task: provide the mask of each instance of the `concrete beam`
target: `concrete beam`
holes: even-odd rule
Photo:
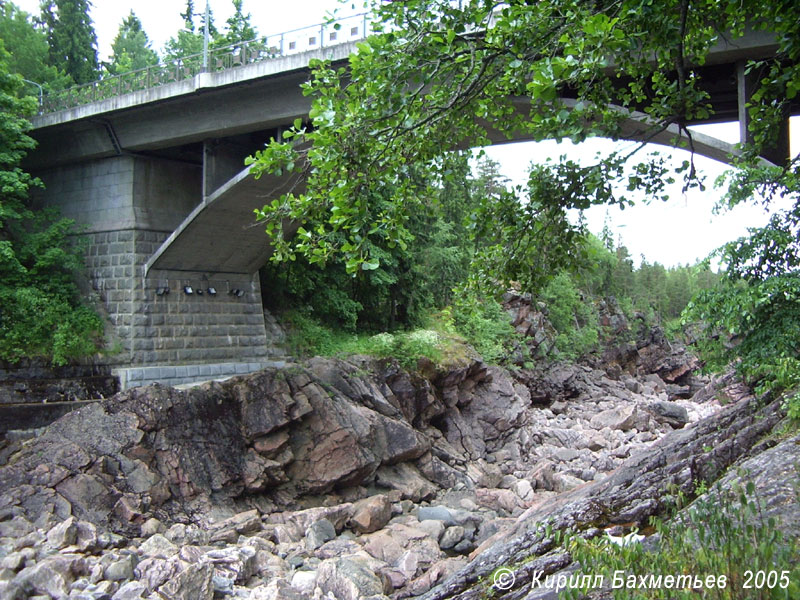
[[[69,122],[94,118],[101,116],[108,117],[128,109],[138,109],[149,104],[158,104],[184,96],[201,96],[206,92],[234,87],[246,86],[259,79],[268,79],[291,72],[307,70],[310,61],[322,59],[336,61],[346,60],[356,49],[356,41],[280,57],[221,71],[202,73],[190,78],[114,97],[56,112],[35,116],[31,121],[35,130],[62,125]]]
[[[217,273],[252,274],[267,262],[273,252],[263,227],[255,222],[254,209],[259,208],[274,198],[290,191],[301,193],[305,191],[305,178],[296,174],[278,177],[266,175],[256,180],[250,173],[249,166],[205,199],[192,212],[146,263],[145,274],[153,269],[180,271],[201,271]],[[299,224],[286,223],[283,228],[286,236],[292,235]]]
[[[114,155],[116,151],[106,132],[106,122],[112,125],[123,151],[144,152],[279,127],[308,114],[310,100],[302,95],[300,86],[308,77],[307,65],[312,58],[324,58],[344,62],[356,46],[349,43],[213,73],[203,73],[192,78],[55,113],[35,117],[33,134],[40,146],[28,159],[25,167],[33,169]],[[730,39],[722,36],[712,49],[706,65],[732,64],[738,61],[773,56],[777,46],[774,35],[761,31],[748,31],[742,38]],[[72,140],[70,144],[62,143],[65,138]]]
[[[40,129],[31,132],[39,144],[37,151],[31,154],[25,165],[31,170],[115,155],[116,151],[107,133],[105,120],[111,123],[123,152],[138,153],[202,142],[212,138],[222,138],[250,132],[272,129],[308,115],[310,100],[302,95],[301,85],[309,76],[304,72],[295,72],[270,79],[253,81],[244,89],[211,90],[201,97],[180,96],[163,103],[153,103],[111,115],[102,120],[86,120],[69,122],[59,126]],[[63,144],[65,136],[71,140],[70,144]]]

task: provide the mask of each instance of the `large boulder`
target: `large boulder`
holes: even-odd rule
[[[431,386],[414,387],[419,383],[398,371],[391,375],[398,390],[407,382],[415,406],[397,396],[383,376],[344,360],[312,360],[308,370],[295,366],[276,368],[222,382],[212,382],[184,391],[156,385],[130,390],[73,412],[51,425],[44,434],[15,455],[12,464],[0,470],[0,507],[19,506],[30,521],[46,529],[74,514],[77,518],[135,535],[156,510],[165,519],[193,512],[248,496],[275,492],[275,502],[288,503],[298,494],[317,494],[360,484],[373,478],[379,467],[397,465],[423,457],[431,449],[429,438],[413,427],[411,421],[434,416]],[[418,494],[427,495],[430,489],[418,482]]]

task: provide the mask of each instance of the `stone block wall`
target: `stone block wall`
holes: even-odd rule
[[[235,361],[258,362],[280,353],[267,338],[258,276],[232,275],[192,272],[153,271],[144,279],[144,263],[168,236],[166,232],[127,230],[89,234],[87,257],[91,285],[102,301],[114,330],[118,351],[108,357],[113,364],[130,367],[139,366],[230,363]],[[170,293],[158,295],[159,288],[168,289]],[[231,290],[243,291],[241,296],[231,295]],[[193,294],[185,294],[184,287],[191,287]]]
[[[182,271],[152,271],[144,277],[144,264],[201,199],[201,174],[194,166],[146,158],[123,156],[89,163],[58,168],[43,175],[47,188],[40,201],[59,205],[64,215],[75,219],[85,229],[87,273],[91,286],[101,301],[113,330],[114,349],[105,360],[114,367],[124,387],[157,381],[174,384],[211,377],[219,378],[261,368],[280,352],[267,336],[258,275],[223,274]],[[157,294],[158,288],[169,289],[169,294]],[[193,294],[185,294],[184,286],[192,287]],[[243,294],[231,295],[230,290],[242,290]]]

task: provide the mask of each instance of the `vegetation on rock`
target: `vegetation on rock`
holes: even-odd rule
[[[29,357],[44,357],[56,364],[64,364],[70,359],[96,352],[96,336],[102,331],[102,322],[92,310],[82,305],[74,275],[82,266],[82,254],[74,243],[71,220],[59,219],[52,211],[34,210],[29,203],[28,190],[42,184],[21,168],[20,163],[27,152],[34,148],[34,141],[27,134],[31,124],[25,118],[35,111],[36,102],[33,97],[18,97],[24,84],[19,76],[8,72],[6,65],[7,53],[0,42],[0,203],[0,359],[14,361]]]
[[[785,536],[775,518],[764,516],[766,499],[759,497],[751,480],[747,485],[702,496],[687,507],[676,506],[672,520],[652,519],[653,526],[658,536],[655,543],[648,548],[631,537],[614,540],[605,535],[588,542],[577,536],[568,536],[568,546],[573,559],[581,564],[581,574],[603,575],[608,588],[617,577],[618,589],[612,593],[614,598],[638,600],[662,598],[672,600],[695,598],[699,593],[705,598],[724,600],[760,600],[794,598],[800,594],[800,568],[797,563],[798,541]],[[569,599],[583,598],[592,589],[576,586],[564,592]],[[691,567],[687,569],[687,556],[693,556]]]

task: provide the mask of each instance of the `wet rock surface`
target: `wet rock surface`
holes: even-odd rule
[[[150,599],[281,598],[350,599],[479,597],[486,590],[475,583],[502,563],[545,553],[549,548],[537,524],[548,520],[558,527],[642,522],[662,509],[667,484],[685,488],[701,477],[711,481],[741,457],[776,463],[796,452],[796,444],[762,448],[781,455],[754,454],[754,443],[780,419],[776,404],[760,407],[731,376],[713,382],[696,378],[689,369],[668,383],[658,373],[677,373],[680,361],[672,348],[668,359],[647,362],[656,372],[605,370],[582,365],[553,364],[515,374],[472,360],[423,378],[403,371],[393,364],[362,359],[320,359],[182,391],[158,386],[130,390],[67,415],[8,454],[0,473],[0,598]],[[670,384],[700,390],[690,399],[671,394]],[[553,569],[565,567],[564,559],[545,556],[539,560]],[[731,404],[722,410],[719,397]]]

